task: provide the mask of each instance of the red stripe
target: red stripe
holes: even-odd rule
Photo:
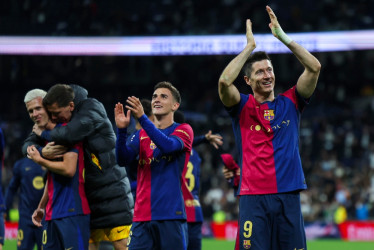
[[[188,190],[187,181],[185,177],[188,169],[187,165],[189,161],[189,155],[190,154],[186,153],[185,161],[182,176],[182,190],[183,198],[185,203],[185,207],[187,219],[187,222],[196,222],[196,211],[193,203],[194,199],[194,197],[192,193]]]
[[[134,216],[133,221],[149,221],[152,219],[151,216],[151,171],[150,160],[153,156],[153,151],[149,147],[150,143],[150,139],[143,129],[139,134],[139,140],[143,137],[148,137],[140,141],[140,144],[144,144],[149,146],[144,147],[140,146],[140,149],[146,149],[139,152],[139,157],[140,161],[145,158],[145,162],[138,165],[137,185],[136,198],[136,202],[134,212]]]
[[[48,192],[48,200],[45,211],[46,211],[46,214],[45,219],[47,220],[51,220],[52,218],[52,212],[53,214],[52,206],[54,193],[53,184],[53,180],[52,176],[50,172],[48,172],[47,180],[48,180],[47,190]]]
[[[241,179],[240,192],[241,195],[250,194],[277,193],[277,185],[275,169],[274,155],[274,151],[272,143],[273,135],[270,123],[271,122],[264,119],[264,110],[268,109],[268,105],[266,104],[261,105],[257,103],[251,94],[247,103],[243,108],[241,113],[240,124],[241,131],[243,155],[242,164],[242,174],[243,178]]]
[[[79,193],[81,200],[81,204],[83,213],[85,214],[89,214],[90,213],[90,209],[89,206],[85,192],[84,185],[85,181],[84,176],[84,171],[85,167],[84,163],[84,159],[83,154],[84,156],[83,147],[83,143],[81,142],[77,145],[78,151],[78,158],[79,184]]]

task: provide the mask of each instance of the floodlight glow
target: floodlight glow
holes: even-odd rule
[[[117,37],[32,37],[0,36],[0,54],[27,55],[85,55],[89,56],[102,55],[135,56],[159,56],[182,55],[213,55],[236,54],[240,53],[246,44],[246,39],[245,35],[211,35],[209,36],[161,36]],[[308,50],[313,52],[347,51],[356,50],[367,50],[374,49],[374,30],[365,30],[363,31],[348,31],[326,32],[300,33],[289,33],[288,35]],[[259,34],[254,36],[257,44],[256,50],[264,50],[270,53],[290,53],[289,49],[270,34]]]

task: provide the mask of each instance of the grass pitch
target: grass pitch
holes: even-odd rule
[[[307,242],[308,250],[374,250],[374,242],[348,242],[340,240],[315,240]],[[202,250],[233,250],[235,242],[233,241],[229,241],[212,239],[208,239],[204,238],[202,244]],[[6,250],[16,250],[16,240],[6,240],[3,249]]]

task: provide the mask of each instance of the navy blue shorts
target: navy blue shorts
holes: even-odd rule
[[[202,222],[188,222],[188,248],[186,249],[191,250],[201,250],[202,232]]]
[[[44,228],[35,226],[32,222],[31,217],[29,218],[20,218],[18,226],[17,245],[17,249],[20,250],[27,250],[34,249],[35,244],[36,245],[38,250],[41,250],[42,243],[42,239],[43,229]],[[44,224],[45,222],[46,221],[41,222]]]
[[[240,196],[239,203],[239,249],[264,250],[302,249],[307,250],[304,226],[300,203],[300,195],[297,191],[291,193],[274,194],[264,195],[248,195]]]
[[[75,216],[67,217],[59,219],[55,219],[45,222],[42,240],[43,246],[43,250],[69,249],[80,250],[87,250],[88,248],[90,233],[90,215],[79,215]]]
[[[187,234],[187,222],[179,220],[164,220],[161,221],[133,222],[128,243],[129,250],[173,250],[177,249],[180,250],[186,250],[187,248],[188,237]]]

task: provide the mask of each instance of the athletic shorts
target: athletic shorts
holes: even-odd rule
[[[188,250],[201,250],[202,232],[202,222],[189,222],[187,223],[188,227]]]
[[[70,249],[79,250],[88,250],[90,230],[89,231],[90,223],[90,215],[78,215],[57,219],[49,220],[44,223],[44,227],[42,240],[43,246],[43,250]]]
[[[260,195],[248,195],[240,196],[239,203],[239,249],[263,250],[300,249],[306,250],[306,242],[303,218],[301,213],[300,198],[299,192],[293,192],[289,193]]]
[[[37,249],[41,250],[42,243],[42,239],[43,229],[44,228],[35,226],[32,222],[31,217],[29,218],[20,218],[18,226],[17,245],[17,249],[20,250],[27,250],[34,249],[34,246],[37,245]],[[43,221],[42,224],[45,224],[45,221]]]
[[[163,220],[161,221],[133,222],[128,243],[129,249],[134,250],[186,250],[187,248],[188,237],[187,226],[187,222],[180,220]]]
[[[91,234],[89,243],[99,242],[104,241],[108,241],[112,242],[128,238],[131,227],[131,225],[127,225],[125,226],[120,226],[112,228],[100,229],[95,229],[91,230]]]

